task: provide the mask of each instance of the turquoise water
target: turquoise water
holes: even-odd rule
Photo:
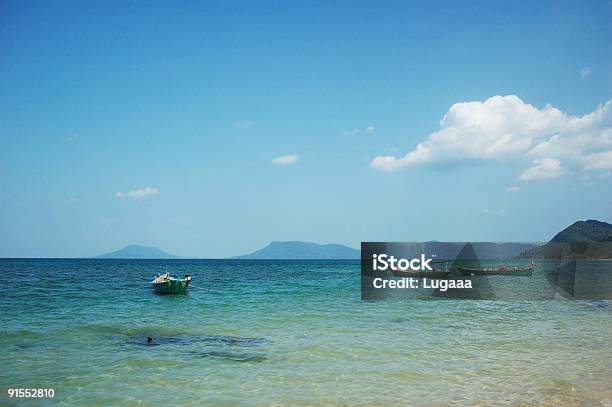
[[[0,405],[14,405],[16,400],[7,398],[7,388],[54,388],[56,396],[44,402],[55,405],[105,406],[110,405],[181,406],[214,405],[417,405],[612,405],[612,312],[608,302],[578,301],[522,301],[506,302],[449,300],[360,302],[359,261],[43,260],[4,260],[0,261],[5,286],[1,302]],[[187,296],[160,296],[152,293],[148,284],[155,274],[166,269],[177,274],[191,273],[194,279]],[[20,401],[20,405],[41,405],[41,400]],[[155,339],[147,346],[147,335]]]

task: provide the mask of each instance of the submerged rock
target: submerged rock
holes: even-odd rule
[[[268,341],[264,338],[238,337],[234,336],[218,335],[211,335],[203,338],[202,340],[205,341],[218,342],[232,346],[258,346],[263,344]]]
[[[265,338],[244,337],[223,335],[209,335],[199,336],[189,335],[165,336],[155,336],[147,335],[146,343],[143,342],[141,336],[137,337],[133,336],[127,341],[127,345],[132,345],[152,347],[168,347],[176,349],[177,352],[186,352],[177,347],[188,346],[186,354],[202,357],[208,357],[221,358],[237,362],[261,362],[268,359],[265,355],[258,353],[245,353],[227,350],[225,349],[241,347],[251,348],[260,346],[268,342]]]
[[[256,354],[248,354],[232,352],[216,351],[212,351],[208,352],[203,352],[198,355],[204,357],[212,357],[228,359],[233,361],[240,362],[262,362],[268,359],[265,356]]]

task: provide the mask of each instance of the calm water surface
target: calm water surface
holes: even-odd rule
[[[7,398],[7,388],[55,388],[56,398],[44,402],[53,405],[105,406],[110,405],[182,406],[203,405],[424,405],[612,405],[612,312],[608,302],[578,301],[404,301],[360,302],[359,261],[105,260],[0,260],[0,266],[5,285],[1,299],[0,405],[12,405],[16,402]],[[148,283],[156,273],[166,269],[177,274],[191,273],[195,282],[186,296],[161,296],[152,293]],[[20,405],[41,405],[41,400],[22,401]],[[152,345],[147,345],[147,335],[155,338]]]

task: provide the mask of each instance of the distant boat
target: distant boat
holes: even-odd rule
[[[535,265],[533,261],[526,267],[519,267],[502,266],[495,268],[479,268],[457,267],[457,269],[465,275],[473,276],[482,275],[505,275],[522,276],[526,276],[531,275],[533,270],[535,269]]]
[[[155,278],[151,283],[153,288],[156,293],[165,294],[177,294],[184,293],[191,282],[192,278],[189,274],[185,274],[183,278],[179,278],[167,272],[163,274],[158,274]]]

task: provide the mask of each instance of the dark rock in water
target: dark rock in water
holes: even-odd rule
[[[264,338],[258,338],[218,335],[207,335],[202,337],[191,335],[178,335],[169,337],[159,336],[154,338],[150,336],[147,337],[147,343],[153,343],[153,340],[156,344],[165,345],[191,345],[201,343],[217,344],[231,346],[260,346],[268,341]]]
[[[197,339],[186,337],[158,337],[154,338],[148,335],[146,344],[142,343],[141,339],[135,340],[133,339],[128,341],[128,343],[134,343],[138,345],[152,346],[169,345],[187,345],[192,344],[197,341]]]
[[[198,354],[202,357],[212,357],[228,359],[233,361],[240,362],[262,362],[268,359],[265,356],[253,354],[245,354],[232,352],[214,351],[206,352]]]
[[[167,346],[172,350],[172,346],[187,346],[187,353],[203,357],[209,357],[222,358],[238,362],[261,362],[267,359],[263,354],[243,353],[225,350],[225,349],[240,347],[255,347],[263,345],[268,341],[264,338],[258,338],[218,335],[207,335],[202,337],[190,335],[168,337],[158,336],[154,338],[151,336],[147,336],[147,342],[143,343],[141,337],[132,337],[127,344],[150,347]],[[175,348],[177,352],[185,352],[182,350]]]
[[[203,341],[212,342],[217,342],[225,344],[231,346],[258,346],[263,344],[267,342],[265,338],[260,338],[240,337],[220,335],[211,335],[202,339]]]

